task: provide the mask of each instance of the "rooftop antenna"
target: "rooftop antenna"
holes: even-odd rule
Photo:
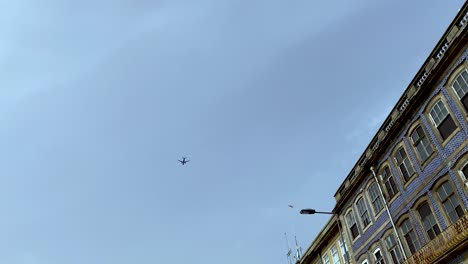
[[[288,234],[284,233],[287,247],[287,252],[286,256],[288,261],[288,264],[293,264],[291,258],[292,251],[291,251],[288,240],[287,235]]]
[[[302,248],[298,246],[298,244],[296,236],[294,236],[295,240],[296,248],[296,261],[299,261],[301,258],[302,252]]]

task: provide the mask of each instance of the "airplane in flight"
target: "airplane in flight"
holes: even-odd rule
[[[182,160],[177,160],[183,165],[187,164],[186,163],[190,161],[191,160],[187,160],[186,157],[182,157]]]

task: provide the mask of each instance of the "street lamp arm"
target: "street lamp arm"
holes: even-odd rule
[[[336,218],[336,223],[338,227],[340,238],[344,245],[345,249],[346,262],[344,263],[351,263],[349,258],[349,254],[346,247],[346,243],[344,239],[343,234],[341,230],[341,221],[338,213],[332,212],[321,212],[317,211],[314,209],[302,209],[300,212],[300,214],[323,214],[336,215],[335,220]]]

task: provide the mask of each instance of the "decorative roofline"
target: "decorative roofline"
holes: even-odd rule
[[[467,30],[468,20],[468,2],[465,3],[449,26],[428,57],[416,74],[405,91],[391,111],[365,150],[338,189],[334,196],[337,203],[334,212],[339,207],[342,197],[346,197],[348,192],[348,187],[352,186],[358,175],[366,165],[367,161],[376,154],[382,145],[388,138],[387,136],[391,133],[395,126],[394,125],[399,122],[401,117],[409,111],[409,103],[422,89],[426,82],[431,77],[431,73],[436,69],[446,56],[449,49],[461,34]]]

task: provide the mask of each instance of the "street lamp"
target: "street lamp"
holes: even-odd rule
[[[342,234],[340,224],[341,223],[337,220],[339,219],[339,215],[337,213],[331,212],[323,212],[317,211],[314,209],[302,209],[301,211],[300,209],[300,214],[324,214],[335,215],[337,216],[336,219],[340,235],[341,240],[343,243],[344,248],[346,257],[346,262],[349,263],[350,263],[349,259],[349,255],[346,246],[345,241]]]
[[[300,212],[300,214],[329,214],[333,215],[336,213],[330,212],[321,212],[317,211],[314,209],[302,209]]]

